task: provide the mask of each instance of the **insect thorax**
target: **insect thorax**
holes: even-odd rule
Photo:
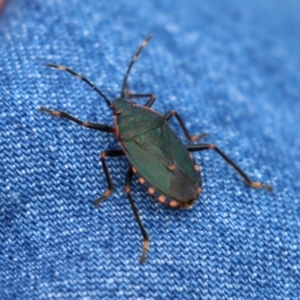
[[[165,122],[164,118],[160,115],[152,110],[148,108],[143,106],[137,105],[133,102],[130,102],[120,98],[117,98],[113,104],[114,108],[114,112],[117,112],[116,121],[116,125],[118,126],[119,138],[123,140],[134,140],[150,130],[153,130],[161,128]]]

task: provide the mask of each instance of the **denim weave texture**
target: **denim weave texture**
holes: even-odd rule
[[[300,137],[300,3],[294,0],[214,1],[109,1],[9,0],[0,15],[0,299],[300,299]],[[134,177],[131,193],[150,240],[147,263],[138,264],[143,239],[124,191],[125,177],[129,164],[125,157],[106,159],[115,185],[114,193],[96,209],[92,202],[106,191],[107,184],[99,158],[101,150],[120,149],[114,135],[89,129],[38,111],[39,106],[65,111],[82,120],[113,126],[112,112],[100,96],[87,85],[70,74],[45,67],[46,62],[65,65],[82,74],[95,83],[109,99],[119,97],[123,75],[133,55],[142,41],[149,33],[154,36],[132,69],[129,79],[131,91],[141,93],[156,93],[157,99],[153,108],[163,114],[173,109],[178,111],[191,135],[206,131],[211,135],[203,142],[215,144],[237,163],[252,179],[273,185],[274,193],[248,188],[236,172],[216,153],[209,151],[194,153],[203,177],[202,193],[190,210],[178,210],[165,207],[150,196]],[[177,122],[172,119],[169,125],[187,143]],[[144,103],[146,99],[137,99],[137,103]]]

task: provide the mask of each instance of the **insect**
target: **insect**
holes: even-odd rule
[[[65,112],[53,110],[43,107],[38,110],[60,118],[67,119],[85,127],[110,133],[115,134],[121,149],[101,151],[100,158],[107,182],[108,188],[103,195],[93,202],[96,206],[105,199],[109,197],[115,188],[104,158],[111,157],[126,156],[130,163],[125,182],[125,191],[128,197],[130,205],[139,227],[143,238],[142,251],[140,262],[145,262],[147,253],[149,241],[147,233],[141,221],[131,195],[131,182],[134,173],[137,177],[139,183],[145,186],[149,194],[155,196],[158,201],[173,208],[189,208],[200,194],[202,183],[199,168],[190,152],[212,150],[219,154],[242,178],[247,185],[253,188],[272,190],[272,186],[262,183],[253,181],[225,154],[215,145],[207,143],[184,145],[171,129],[168,123],[170,118],[175,117],[188,141],[194,142],[208,135],[204,133],[194,136],[190,135],[180,116],[176,111],[172,110],[163,115],[151,109],[156,99],[155,95],[150,93],[140,94],[131,93],[128,87],[127,80],[132,67],[142,51],[152,37],[148,36],[142,43],[129,64],[123,80],[120,96],[111,102],[93,83],[81,75],[63,66],[52,64],[46,65],[72,74],[85,82],[100,94],[113,113],[114,117],[114,127],[82,121]],[[136,98],[147,98],[145,105],[139,105],[130,100]]]

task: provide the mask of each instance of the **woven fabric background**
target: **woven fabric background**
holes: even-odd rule
[[[226,1],[110,1],[9,0],[0,17],[0,299],[300,299],[300,134],[300,1],[255,0],[250,2],[234,0]],[[37,112],[40,106],[66,111],[81,119],[112,125],[112,113],[103,100],[88,86],[69,74],[44,67],[47,62],[69,66],[93,81],[111,100],[119,95],[123,75],[132,56],[143,39],[151,32],[154,36],[134,67],[129,80],[131,89],[136,92],[153,92],[158,96],[154,108],[162,113],[176,108],[192,134],[207,131],[211,134],[207,142],[214,143],[227,153],[253,179],[272,184],[276,190],[272,193],[248,188],[234,171],[215,152],[194,154],[202,169],[203,191],[191,210],[174,210],[157,203],[134,179],[132,193],[150,240],[147,264],[139,265],[142,238],[123,189],[128,163],[124,157],[107,159],[116,188],[113,195],[95,210],[92,202],[106,190],[107,184],[99,159],[100,151],[119,147],[113,135],[87,129],[73,123]],[[178,124],[171,120],[171,127],[184,139]]]

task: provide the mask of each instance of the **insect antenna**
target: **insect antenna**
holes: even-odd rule
[[[111,107],[111,102],[96,86],[90,81],[80,74],[75,72],[72,70],[66,67],[60,65],[52,64],[46,64],[46,66],[53,68],[59,69],[60,70],[65,71],[75,76],[85,82],[90,86],[103,97],[106,103]]]
[[[141,45],[133,57],[129,65],[126,73],[124,77],[122,87],[121,94],[121,98],[125,98],[125,92],[127,84],[127,80],[131,69],[134,63],[138,58],[143,49],[148,43],[149,41],[152,37],[152,35],[149,35],[142,43]]]

